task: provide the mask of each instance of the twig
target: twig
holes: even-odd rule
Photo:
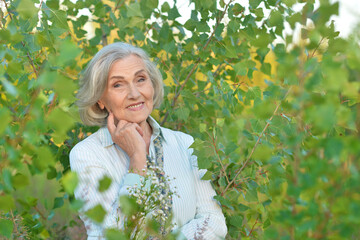
[[[223,63],[219,64],[215,71],[214,70],[213,76],[214,78],[217,77],[221,67],[222,67]]]
[[[18,233],[16,221],[12,210],[10,210],[10,212],[13,224],[14,228],[12,229],[14,229],[14,233],[17,234]]]
[[[212,140],[212,144],[216,153],[216,154],[218,158],[218,162],[220,163],[222,170],[228,184],[230,182],[226,173],[226,169],[224,167],[224,165],[223,165],[219,155],[218,148],[217,150],[215,139],[212,135],[207,132],[209,136]]]
[[[191,76],[195,71],[200,62],[201,58],[199,57],[195,62],[194,66],[192,68],[189,73],[186,77],[185,80],[178,91],[176,93],[171,105],[172,109],[174,107],[177,100],[180,95],[180,93],[183,89],[189,80]],[[233,1],[234,0],[230,0],[228,4],[226,6],[221,16],[218,20],[214,29],[211,35],[205,44],[202,48],[201,51],[203,51],[207,48],[213,37],[221,21],[225,15],[226,12],[229,6]],[[167,111],[165,115],[163,121],[162,119],[161,125],[163,125],[166,121],[168,117],[169,113],[169,111]]]
[[[43,220],[47,220],[47,219],[37,206],[34,206],[34,208],[39,214]]]
[[[235,176],[230,183],[229,183],[221,194],[222,195],[224,194],[235,181],[236,179],[243,170],[248,164],[252,156],[260,141],[260,140],[269,126],[271,121],[276,114],[281,104],[281,100],[276,107],[272,115],[267,122],[265,126],[257,140],[251,152],[246,160],[242,166],[238,171]],[[285,99],[291,90],[292,88],[290,87],[286,93],[284,97],[284,99]]]
[[[252,227],[252,228],[247,236],[248,238],[252,233],[253,231],[255,226],[258,222],[259,216],[258,216],[255,222]]]
[[[319,42],[319,43],[312,53],[310,57],[308,54],[307,59],[313,58],[311,57],[314,57],[316,51],[317,51],[321,44],[324,39],[324,37],[322,37],[320,41]]]
[[[167,65],[165,61],[161,60],[161,62],[167,69],[171,74],[171,75],[174,80],[176,80],[176,82],[179,82],[175,75],[174,74],[171,70],[171,68]]]
[[[5,5],[5,7],[11,20],[13,20],[9,10],[7,4],[6,0],[3,0],[3,1]]]
[[[28,51],[27,53],[26,51],[27,57],[29,60],[30,65],[31,65],[36,76],[37,77],[39,77],[39,74],[30,55]],[[25,44],[22,40],[21,43],[22,45],[25,49]]]
[[[115,6],[113,12],[114,12],[124,4],[124,0],[120,5],[120,1],[122,0],[118,0],[118,1]]]

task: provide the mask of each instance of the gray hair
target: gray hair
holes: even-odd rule
[[[150,77],[154,90],[154,108],[159,107],[162,101],[163,95],[163,83],[161,74],[159,70],[156,66],[150,59],[146,52],[140,48],[121,42],[117,42],[106,46],[99,51],[88,64],[83,76],[80,80],[80,84],[78,92],[76,95],[77,99],[78,99],[76,103],[79,109],[81,119],[85,125],[94,126],[102,126],[106,125],[106,118],[108,115],[107,109],[101,109],[97,103],[103,94],[106,88],[109,71],[113,63],[130,55],[134,55],[140,57],[144,62],[146,70]]]

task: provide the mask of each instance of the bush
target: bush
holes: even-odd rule
[[[229,231],[226,239],[358,239],[360,219],[358,215],[360,207],[359,161],[360,157],[359,125],[360,121],[360,67],[359,28],[347,39],[340,38],[329,18],[338,12],[338,4],[325,0],[315,9],[313,1],[249,1],[249,7],[231,1],[191,1],[191,17],[182,24],[178,8],[165,2],[160,6],[158,0],[136,1],[62,1],[50,0],[34,4],[33,0],[2,1],[0,35],[1,76],[0,95],[1,174],[0,189],[0,235],[9,238],[57,238],[66,239],[86,236],[76,212],[82,204],[75,200],[72,192],[76,185],[76,176],[69,171],[68,153],[74,145],[96,129],[81,125],[74,102],[78,78],[85,65],[102,46],[115,41],[125,41],[142,47],[160,67],[165,83],[165,99],[160,109],[153,112],[153,116],[164,126],[189,133],[197,139],[193,146],[198,157],[199,167],[209,169],[204,178],[211,180],[218,194],[217,199],[222,205]],[[284,33],[285,27],[301,33],[298,39]],[[293,11],[294,3],[302,6],[300,11]],[[86,9],[91,15],[81,15]]]

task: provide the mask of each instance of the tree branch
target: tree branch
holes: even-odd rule
[[[238,171],[235,176],[230,183],[229,183],[221,194],[221,195],[225,195],[224,194],[235,181],[236,179],[240,174],[243,170],[248,164],[252,156],[260,141],[260,140],[269,126],[271,121],[277,112],[281,104],[281,100],[276,107],[272,115],[267,122],[265,126],[257,140],[251,152],[246,160],[242,166]],[[284,99],[285,99],[291,90],[292,88],[290,87],[286,93],[284,97]]]

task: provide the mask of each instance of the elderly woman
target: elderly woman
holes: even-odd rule
[[[106,216],[100,225],[81,214],[87,230],[88,239],[102,239],[106,228],[122,228],[124,224],[119,201],[119,196],[129,194],[128,188],[138,186],[146,173],[148,161],[152,161],[163,169],[166,175],[170,176],[169,188],[176,189],[177,195],[172,197],[171,208],[172,214],[180,239],[221,239],[225,237],[227,230],[224,217],[220,207],[214,199],[215,193],[209,181],[200,180],[204,173],[197,168],[197,158],[192,154],[193,150],[188,147],[193,143],[193,138],[186,134],[161,127],[150,115],[153,109],[160,105],[163,95],[163,86],[161,74],[155,65],[143,50],[128,44],[118,42],[107,46],[100,50],[89,63],[80,84],[80,88],[77,95],[77,103],[82,121],[85,125],[100,126],[99,130],[76,145],[70,153],[70,161],[71,169],[78,174],[79,183],[75,192],[75,197],[85,202],[81,211],[84,212],[99,204],[106,210]],[[99,192],[99,182],[105,175],[113,181],[107,191]]]

